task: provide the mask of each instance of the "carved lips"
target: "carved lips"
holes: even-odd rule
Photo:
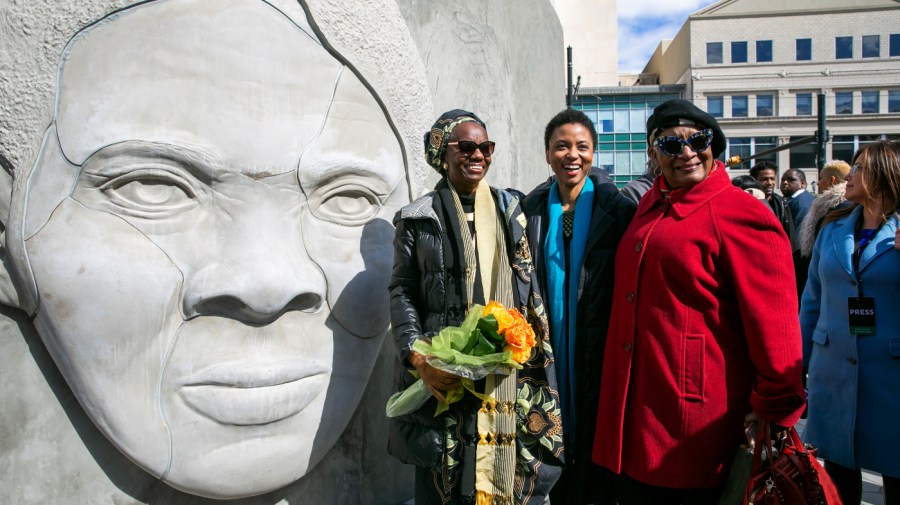
[[[179,395],[191,409],[219,423],[243,426],[270,424],[288,418],[300,412],[315,398],[324,391],[328,383],[328,371],[292,360],[291,362],[263,363],[226,363],[209,368],[187,379],[179,391]]]

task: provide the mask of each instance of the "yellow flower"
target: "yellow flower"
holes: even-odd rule
[[[498,302],[494,301],[490,301],[484,308],[482,315],[482,318],[492,314],[498,323],[498,333],[502,334],[507,327],[514,323],[514,317]]]

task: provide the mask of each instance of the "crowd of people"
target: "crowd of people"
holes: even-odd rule
[[[457,109],[443,114],[424,136],[425,157],[441,176],[435,189],[402,209],[395,218],[395,256],[391,286],[391,319],[400,359],[397,365],[397,390],[421,378],[434,398],[417,412],[392,419],[389,452],[416,467],[415,504],[482,503],[550,504],[719,504],[737,447],[748,440],[744,429],[762,419],[781,428],[795,425],[809,407],[805,440],[816,445],[845,503],[861,503],[861,468],[883,474],[886,504],[900,504],[900,441],[892,422],[900,412],[900,177],[900,142],[880,141],[862,146],[851,163],[831,162],[820,173],[817,197],[808,191],[805,173],[791,168],[781,175],[780,195],[775,192],[779,167],[765,160],[752,167],[749,176],[733,179],[719,159],[728,142],[716,119],[686,100],[673,99],[658,105],[647,121],[648,171],[620,191],[601,170],[592,169],[597,132],[584,113],[567,108],[548,121],[543,142],[551,177],[528,193],[491,187],[485,182],[494,150],[484,122],[474,113]],[[515,436],[485,439],[478,412],[510,413],[484,393],[490,382],[435,417],[435,403],[460,387],[460,377],[434,367],[411,344],[462,322],[470,306],[493,300],[523,312],[541,341],[516,377]],[[498,464],[504,444],[516,446],[515,465]]]

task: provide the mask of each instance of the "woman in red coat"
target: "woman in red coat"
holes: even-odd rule
[[[648,122],[649,155],[662,172],[643,199],[617,250],[613,308],[604,359],[593,460],[617,473],[616,492],[620,505],[652,503],[718,503],[735,450],[744,439],[744,423],[759,417],[785,427],[796,423],[805,404],[801,378],[802,349],[799,334],[797,297],[789,241],[772,212],[750,195],[733,186],[722,163],[714,159],[725,150],[726,139],[715,119],[689,102],[674,99],[657,106]]]

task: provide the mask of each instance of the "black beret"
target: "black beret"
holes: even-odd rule
[[[725,150],[727,143],[725,135],[714,117],[688,101],[680,99],[673,99],[662,103],[655,108],[653,113],[647,120],[647,140],[649,145],[652,136],[662,130],[681,125],[696,125],[711,129],[713,133],[712,148],[714,157],[718,157]]]

